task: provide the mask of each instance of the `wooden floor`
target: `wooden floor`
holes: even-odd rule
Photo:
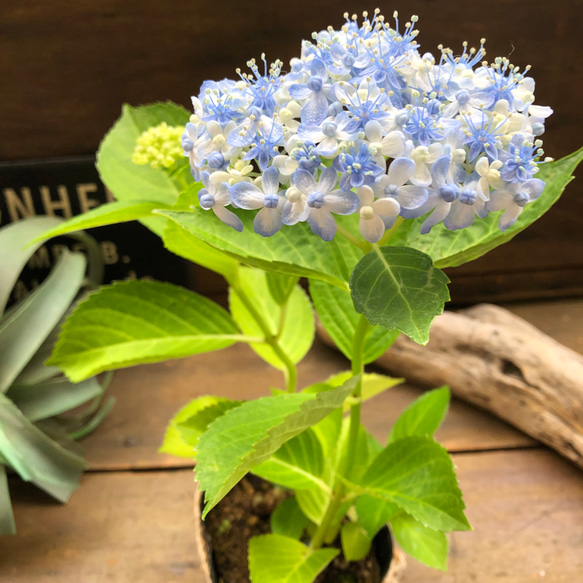
[[[248,399],[266,394],[268,386],[279,383],[279,376],[242,345],[218,353],[118,372],[110,389],[118,403],[98,431],[82,441],[92,468],[84,477],[81,488],[64,507],[14,477],[10,479],[19,536],[0,538],[0,581],[4,583],[146,583],[203,582],[192,528],[193,474],[188,461],[157,453],[169,417],[190,398],[209,393]],[[488,414],[454,400],[449,416],[436,437],[453,453],[474,531],[452,535],[448,573],[440,573],[410,560],[403,583],[583,583],[583,472],[538,443]],[[583,352],[583,300],[509,306],[512,310],[576,351]],[[366,404],[363,417],[374,433],[382,439],[401,410],[421,391],[413,386],[400,386]],[[300,368],[300,381],[306,384],[348,367],[345,359],[318,343]]]

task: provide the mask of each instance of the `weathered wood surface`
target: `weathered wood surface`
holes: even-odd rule
[[[82,487],[65,507],[55,504],[29,487],[23,488],[13,497],[19,536],[0,539],[0,580],[12,583],[135,583],[172,583],[179,582],[202,583],[199,559],[195,550],[192,511],[194,487],[191,470],[90,473],[84,477]],[[492,583],[523,583],[543,581],[547,583],[578,583],[583,569],[583,474],[547,449],[454,455],[471,522],[476,531],[456,534],[452,537],[448,573],[432,571],[410,559],[403,583]]]
[[[482,304],[460,312],[447,312],[435,319],[432,325],[429,343],[422,347],[403,336],[376,362],[391,371],[421,385],[448,384],[455,395],[493,412],[583,467],[583,356],[557,342],[511,312],[497,306]]]
[[[168,421],[179,408],[197,396],[214,393],[234,399],[259,397],[268,394],[269,386],[281,386],[282,375],[261,361],[246,345],[237,345],[223,351],[180,360],[119,371],[115,374],[110,391],[117,403],[98,431],[81,441],[92,469],[107,470],[176,467],[187,467],[191,465],[188,460],[158,453]],[[438,436],[442,443],[452,451],[480,450],[532,446],[533,440],[490,415],[459,401],[454,401],[449,415]],[[381,439],[386,438],[391,425],[400,413],[422,391],[417,387],[404,386],[394,388],[364,405],[369,421],[370,430]],[[340,355],[317,342],[313,349],[299,368],[300,386],[306,386],[348,368],[348,362]]]

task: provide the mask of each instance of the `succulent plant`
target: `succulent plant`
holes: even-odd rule
[[[95,377],[75,384],[67,380],[57,367],[45,366],[44,362],[50,355],[62,322],[78,299],[100,283],[103,275],[103,264],[99,247],[94,239],[83,233],[76,233],[72,236],[81,241],[88,250],[88,257],[81,253],[64,250],[48,276],[41,285],[7,309],[8,300],[22,269],[41,244],[29,244],[37,235],[61,221],[57,218],[33,217],[0,228],[0,534],[15,534],[16,530],[8,487],[7,470],[16,472],[23,480],[31,482],[59,501],[66,502],[80,483],[80,477],[87,466],[76,440],[94,429],[104,417],[113,404],[113,399],[103,400],[109,377],[99,380]]]

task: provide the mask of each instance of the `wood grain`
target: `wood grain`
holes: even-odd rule
[[[194,488],[191,470],[158,472],[114,472],[86,474],[80,489],[66,506],[56,505],[27,485],[13,495],[19,536],[0,539],[0,580],[15,583],[101,583],[106,580],[115,583],[163,583],[186,582],[199,583],[203,581],[195,548],[192,509]],[[452,539],[448,573],[433,571],[410,559],[402,583],[480,583],[577,582],[583,567],[583,474],[548,450],[533,450],[454,455],[471,522],[475,531],[453,534]]]

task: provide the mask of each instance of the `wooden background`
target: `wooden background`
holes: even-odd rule
[[[189,98],[206,78],[233,77],[235,68],[265,51],[269,60],[280,58],[286,63],[299,53],[300,40],[329,25],[341,26],[343,11],[373,10],[376,6],[353,0],[338,3],[321,0],[267,1],[250,0],[207,2],[192,0],[78,0],[74,2],[63,0],[4,0],[0,5],[0,118],[1,122],[0,161],[93,154],[102,136],[118,116],[123,101],[136,105],[168,98],[189,107]],[[464,39],[476,45],[481,37],[487,37],[488,58],[507,55],[521,68],[530,63],[537,83],[537,103],[556,109],[547,126],[545,152],[557,159],[582,145],[583,111],[581,107],[582,71],[578,38],[583,6],[582,0],[490,0],[486,3],[455,0],[397,0],[381,7],[388,18],[398,8],[404,23],[411,14],[418,14],[422,51],[434,51],[440,42],[457,50]],[[454,270],[453,298],[461,302],[583,294],[582,186],[574,183],[548,215],[511,244],[472,264]],[[200,288],[213,294],[222,288],[203,275]]]

